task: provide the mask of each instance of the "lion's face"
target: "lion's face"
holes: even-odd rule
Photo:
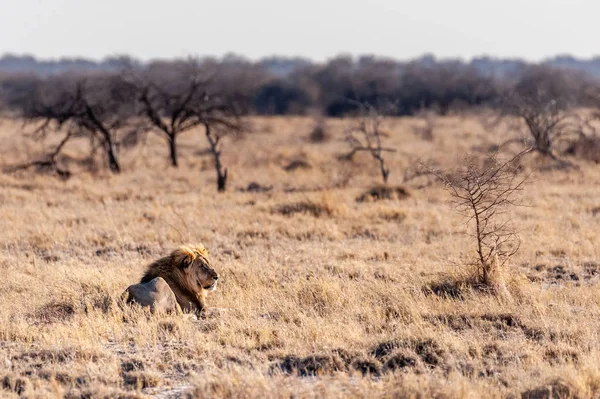
[[[212,268],[208,259],[202,256],[198,256],[192,263],[188,270],[190,274],[190,278],[194,280],[198,286],[199,290],[204,289],[209,291],[213,291],[216,289],[219,276],[217,272]]]

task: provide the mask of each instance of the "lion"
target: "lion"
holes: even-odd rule
[[[141,279],[140,283],[147,283],[159,277],[164,279],[175,295],[177,302],[183,311],[187,312],[200,313],[206,308],[206,299],[208,292],[216,290],[219,274],[211,267],[211,263],[208,257],[208,252],[202,244],[196,245],[183,245],[176,249],[169,255],[157,260],[149,265],[145,273]]]

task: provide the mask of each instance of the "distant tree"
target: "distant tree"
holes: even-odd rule
[[[177,139],[180,134],[203,124],[195,111],[203,103],[207,100],[210,76],[202,71],[197,62],[192,61],[172,63],[156,62],[140,75],[133,79],[138,89],[141,106],[141,111],[148,123],[166,138],[169,146],[169,155],[172,166],[178,167]]]
[[[254,100],[254,107],[259,114],[266,115],[302,114],[307,110],[310,105],[311,100],[309,95],[302,88],[294,86],[282,81],[273,81],[260,88],[257,95]]]
[[[17,111],[23,109],[31,99],[31,93],[36,91],[42,80],[39,76],[32,73],[6,73],[4,74],[0,74],[0,106],[2,111]]]
[[[343,157],[351,160],[355,153],[360,152],[368,152],[378,163],[383,182],[387,183],[390,172],[383,156],[384,152],[396,152],[394,148],[385,147],[383,140],[384,134],[381,129],[383,118],[382,114],[377,107],[363,102],[354,102],[360,110],[360,114],[357,122],[350,127],[346,133],[346,140],[351,147],[351,151]]]
[[[218,191],[225,191],[227,180],[227,170],[221,161],[223,140],[226,136],[239,134],[246,127],[242,117],[247,111],[244,105],[248,105],[253,94],[252,87],[232,84],[244,71],[236,67],[238,61],[230,60],[229,70],[211,62],[201,63],[195,60],[189,60],[175,63],[154,63],[145,71],[131,79],[138,89],[141,112],[151,126],[166,137],[169,144],[170,161],[173,166],[178,166],[178,155],[176,141],[179,135],[196,127],[204,127],[205,136],[209,145],[209,150],[214,158]]]
[[[119,133],[131,128],[132,118],[135,114],[135,91],[117,75],[110,74],[81,77],[73,77],[62,76],[48,79],[35,90],[25,104],[23,115],[27,121],[40,124],[33,137],[43,138],[51,131],[60,132],[64,135],[58,146],[43,160],[24,165],[20,168],[45,165],[57,170],[56,161],[60,152],[71,138],[81,136],[86,136],[104,152],[108,166],[113,173],[122,171],[118,155]]]
[[[575,129],[570,111],[570,107],[574,104],[577,96],[576,89],[566,75],[561,71],[543,66],[534,66],[527,69],[516,83],[504,97],[505,110],[510,115],[517,116],[525,125],[529,138],[524,145],[531,147],[534,152],[562,163],[567,163],[557,157],[555,150],[557,142],[573,134]],[[518,139],[511,139],[505,143],[522,141]]]
[[[398,101],[398,113],[402,115],[414,114],[426,109],[432,109],[443,115],[447,114],[454,107],[460,104],[472,106],[489,103],[498,97],[497,91],[492,80],[484,76],[472,67],[455,61],[437,62],[433,60],[422,60],[408,63],[402,70],[400,90],[396,97]]]

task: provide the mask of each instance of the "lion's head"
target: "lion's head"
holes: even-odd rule
[[[174,264],[180,268],[188,278],[188,283],[196,285],[196,291],[198,292],[202,290],[215,291],[219,277],[217,272],[212,267],[208,255],[208,251],[201,245],[185,245],[178,248],[171,254]]]

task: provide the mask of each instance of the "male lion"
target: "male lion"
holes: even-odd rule
[[[201,245],[186,245],[178,248],[169,255],[150,264],[140,282],[147,283],[158,277],[163,278],[174,293],[177,302],[183,311],[192,312],[200,312],[205,309],[207,292],[216,290],[219,274],[211,268],[207,250]]]

